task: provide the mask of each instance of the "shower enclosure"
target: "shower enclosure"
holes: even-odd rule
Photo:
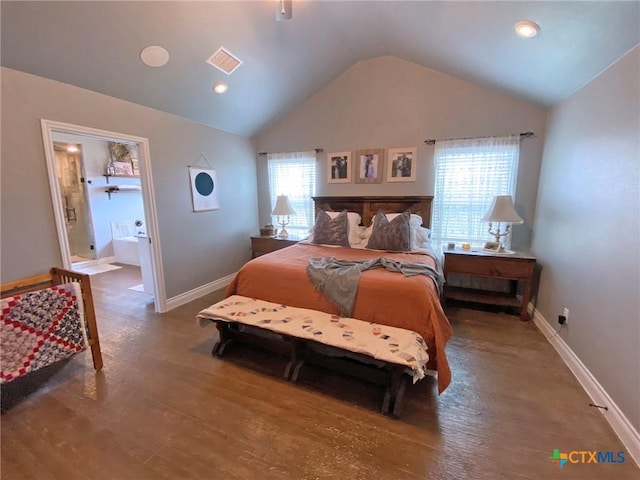
[[[72,263],[95,260],[96,256],[92,224],[83,168],[81,145],[64,142],[54,142],[56,172],[60,189],[65,218],[65,225],[67,233]]]

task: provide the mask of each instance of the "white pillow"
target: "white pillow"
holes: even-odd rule
[[[410,224],[412,225],[416,224],[417,226],[421,226],[423,221],[422,217],[419,215],[415,214],[411,214],[410,220]],[[391,221],[399,215],[402,213],[389,213],[384,215],[386,216],[388,221]],[[375,224],[375,214],[372,218],[372,226],[374,222]]]
[[[360,229],[361,216],[355,212],[347,212],[348,222],[348,235],[350,244],[358,244],[361,242]],[[335,212],[327,211],[327,213],[331,219],[333,219],[342,212]]]

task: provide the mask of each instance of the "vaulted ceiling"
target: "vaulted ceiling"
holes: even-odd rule
[[[444,1],[319,1],[293,0],[293,19],[276,22],[277,0],[256,1],[162,2],[56,2],[1,1],[1,65],[39,75],[165,111],[233,133],[251,137],[360,60],[389,54],[444,73],[503,91],[543,105],[551,105],[574,92],[640,42],[640,2],[548,1],[472,2]],[[229,76],[204,62],[222,45],[244,62]],[[171,54],[165,67],[151,68],[140,62],[140,52],[148,45],[160,45]],[[541,25],[540,35],[528,40],[514,34],[514,23],[525,18]],[[225,80],[230,87],[224,95],[213,94],[212,83]]]

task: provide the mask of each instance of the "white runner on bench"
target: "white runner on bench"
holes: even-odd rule
[[[378,360],[405,366],[411,370],[414,383],[425,376],[425,366],[428,360],[427,346],[420,335],[412,331],[339,316],[313,310],[288,306],[237,295],[233,295],[203,310],[197,316],[198,322],[202,327],[212,320],[217,321],[234,322],[253,326],[272,331],[276,333],[298,338],[311,340],[345,350],[366,355]]]

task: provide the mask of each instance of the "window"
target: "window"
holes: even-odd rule
[[[449,242],[461,243],[468,242],[474,247],[479,247],[492,238],[488,233],[488,223],[481,220],[489,208],[495,195],[514,195],[515,191],[518,163],[520,136],[515,136],[455,140],[436,142],[435,153],[435,183],[433,207],[432,235],[436,248]],[[505,246],[510,247],[510,236],[503,239]]]
[[[314,221],[314,206],[312,198],[315,194],[316,178],[316,154],[313,150],[307,152],[279,153],[268,155],[269,188],[271,204],[271,210],[273,210],[278,195],[287,195],[290,203],[296,214],[290,217],[290,224],[286,227],[287,231],[306,234],[313,225]],[[277,218],[273,217],[272,223],[277,226]]]

